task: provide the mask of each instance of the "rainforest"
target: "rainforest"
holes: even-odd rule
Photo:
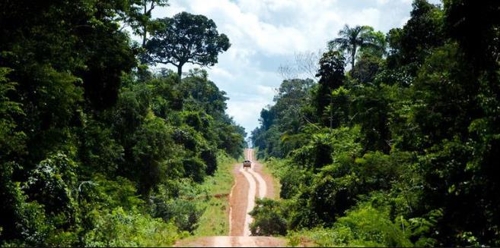
[[[384,33],[366,25],[346,25],[324,45],[324,50],[316,61],[298,61],[308,68],[314,68],[310,77],[291,76],[283,66],[283,78],[271,104],[260,111],[259,126],[248,133],[227,112],[227,93],[210,80],[207,68],[218,64],[218,56],[231,49],[231,38],[221,32],[210,17],[183,11],[170,17],[153,18],[152,10],[169,6],[168,0],[2,0],[0,9],[0,247],[93,246],[172,246],[184,238],[228,235],[230,225],[226,216],[230,208],[229,198],[235,170],[245,158],[244,149],[251,146],[255,158],[274,177],[277,185],[275,198],[256,199],[250,227],[253,236],[276,236],[287,240],[288,246],[403,246],[416,247],[453,246],[500,246],[500,1],[444,0],[439,5],[423,0],[413,0],[409,19],[403,26]],[[202,68],[185,69],[190,63]],[[171,65],[174,69],[160,68],[159,65]]]

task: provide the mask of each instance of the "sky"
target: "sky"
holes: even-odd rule
[[[282,74],[280,68],[295,68],[295,64],[316,66],[320,56],[326,49],[327,42],[338,37],[338,33],[346,24],[352,27],[359,25],[367,25],[386,34],[390,29],[403,26],[409,18],[413,0],[169,0],[169,7],[156,7],[153,12],[153,18],[171,17],[182,11],[203,15],[215,22],[218,32],[226,34],[230,40],[231,46],[227,51],[219,54],[216,66],[202,68],[207,70],[209,79],[215,83],[220,90],[226,92],[228,99],[226,112],[239,125],[245,128],[248,137],[259,124],[260,110],[274,104],[273,98],[282,81],[295,75],[301,78],[314,74],[313,69],[302,73],[289,71]],[[184,65],[183,72],[200,66]],[[440,4],[440,0],[429,0],[430,3]]]

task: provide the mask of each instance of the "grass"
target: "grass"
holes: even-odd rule
[[[234,182],[234,177],[232,173],[235,164],[240,162],[221,154],[218,158],[219,167],[213,176],[206,177],[204,182],[201,187],[203,193],[197,196],[199,206],[205,210],[198,223],[198,228],[194,231],[194,235],[186,239],[187,243],[188,241],[199,237],[212,236],[225,236],[229,235],[229,200],[228,198]],[[280,185],[278,179],[273,182],[275,193],[275,198],[279,200],[279,195]],[[267,166],[264,166],[264,172],[270,175],[274,175],[273,169]]]
[[[274,197],[275,200],[279,200],[280,198],[281,183],[280,182],[278,176],[278,169],[275,163],[278,161],[269,161],[266,163],[260,161],[260,162],[263,166],[263,171],[264,173],[272,176],[273,178]]]
[[[234,182],[234,179],[232,173],[233,167],[236,162],[235,160],[226,156],[219,156],[218,160],[219,162],[219,167],[213,176],[207,177],[201,186],[204,193],[200,196],[203,200],[199,201],[200,207],[205,209],[205,210],[199,221],[198,226],[194,233],[194,237],[213,236],[225,236],[229,235],[229,195]]]
[[[327,229],[318,228],[313,230],[306,230],[306,229],[298,231],[288,233],[286,237],[287,241],[287,245],[293,247],[337,247],[332,244],[329,238]]]

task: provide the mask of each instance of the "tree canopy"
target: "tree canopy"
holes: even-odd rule
[[[349,56],[351,68],[354,68],[355,62],[357,58],[356,55],[360,49],[370,49],[375,51],[379,50],[383,51],[385,47],[384,46],[384,39],[380,39],[380,36],[374,32],[373,28],[369,26],[356,26],[352,28],[346,24],[343,29],[338,32],[339,37],[332,40],[328,42],[328,47],[330,50],[335,49],[346,52]]]
[[[246,132],[226,113],[228,96],[204,69],[191,69],[181,78],[182,68],[187,62],[209,67],[218,62],[218,55],[231,47],[227,36],[218,33],[215,23],[207,17],[184,12],[157,21],[151,17],[155,6],[169,6],[166,0],[99,0],[48,1],[2,0],[0,6],[0,203],[0,247],[93,246],[172,246],[177,239],[194,234],[205,210],[202,200],[193,201],[199,194],[208,199],[209,191],[202,186],[203,182],[218,185],[214,180],[222,162],[241,158]],[[256,235],[286,235],[293,244],[305,237],[319,246],[477,246],[500,246],[500,84],[500,1],[444,0],[442,7],[423,0],[414,0],[409,20],[400,28],[393,28],[386,35],[368,26],[345,27],[331,40],[329,49],[317,61],[317,67],[308,65],[303,69],[317,68],[318,81],[306,78],[287,78],[281,82],[271,105],[261,110],[259,126],[250,133],[258,155],[280,180],[280,200],[265,199],[257,201],[251,231]],[[156,63],[174,64],[178,72],[165,69],[156,74],[149,68]],[[139,45],[131,40],[126,25],[142,38]],[[145,50],[150,60],[143,60]]]
[[[251,213],[258,222],[251,226],[255,233],[272,233],[271,227],[295,241],[306,238],[321,246],[500,246],[500,228],[498,188],[500,169],[498,165],[500,147],[499,136],[499,63],[498,48],[500,20],[500,10],[498,1],[446,0],[443,7],[421,0],[414,0],[409,20],[403,27],[390,30],[383,38],[369,26],[346,27],[328,44],[339,50],[330,50],[319,59],[318,82],[301,92],[302,103],[293,103],[287,98],[296,95],[290,91],[279,91],[275,98],[277,102],[261,111],[261,125],[252,132],[251,138],[259,151],[259,157],[266,160],[280,180],[282,200],[257,202],[259,210]],[[362,45],[372,40],[365,37],[370,33],[380,41],[387,40],[388,56],[371,49],[362,49]],[[342,51],[348,51],[351,66],[346,73],[343,67]],[[296,118],[289,118],[288,109],[282,105],[294,106]],[[291,83],[289,79],[282,82],[282,88],[287,89]],[[307,122],[300,122],[302,117],[307,117]]]
[[[195,15],[185,12],[181,12],[173,17],[160,19],[161,27],[152,34],[152,38],[146,43],[146,47],[149,57],[149,61],[153,63],[171,64],[177,67],[177,73],[180,79],[182,72],[182,67],[187,63],[191,63],[206,66],[212,66],[218,62],[218,54],[228,50],[231,45],[228,38],[225,34],[219,34],[215,22],[202,15]]]
[[[194,232],[204,210],[199,202],[188,201],[186,194],[201,191],[201,184],[217,172],[221,161],[235,159],[242,154],[246,132],[226,114],[226,93],[219,89],[204,70],[192,70],[180,85],[176,73],[167,70],[154,74],[143,61],[137,61],[142,52],[130,39],[124,25],[130,25],[143,41],[154,27],[150,11],[156,6],[167,6],[167,1],[114,1],[109,0],[43,1],[0,1],[0,203],[0,246],[32,247],[61,246],[171,246],[179,238]],[[211,59],[196,55],[198,60],[212,65],[218,61],[211,55]],[[226,44],[223,49],[229,48],[227,36],[216,36]],[[215,24],[209,22],[210,34],[215,33]]]

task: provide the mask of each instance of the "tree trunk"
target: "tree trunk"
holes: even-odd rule
[[[182,72],[182,68],[183,64],[179,64],[177,67],[178,81],[180,84],[181,80]]]
[[[356,50],[357,48],[356,44],[353,44],[353,49],[351,53],[351,71],[354,67],[355,61]]]
[[[333,127],[333,97],[331,92],[330,94],[330,129],[334,128]]]

